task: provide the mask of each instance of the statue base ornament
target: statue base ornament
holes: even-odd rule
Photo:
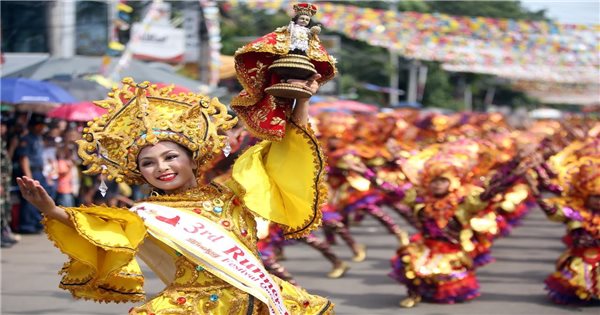
[[[312,93],[294,84],[286,83],[288,79],[306,80],[318,72],[315,67],[307,56],[296,54],[289,54],[279,58],[270,65],[268,69],[278,75],[283,83],[277,83],[265,89],[265,92],[276,97],[295,99],[300,98],[308,98],[312,96]]]

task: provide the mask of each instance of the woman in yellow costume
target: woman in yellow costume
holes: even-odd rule
[[[273,276],[266,272],[258,257],[255,215],[281,225],[287,237],[302,237],[319,226],[321,219],[319,208],[327,196],[323,184],[324,160],[316,140],[307,126],[308,99],[298,99],[295,108],[289,117],[285,135],[281,141],[263,141],[245,151],[233,166],[232,179],[223,185],[213,183],[201,185],[200,166],[227,146],[227,137],[222,134],[236,123],[219,101],[199,94],[171,94],[169,87],[160,89],[146,82],[138,85],[130,79],[124,79],[122,88],[113,90],[107,99],[95,104],[108,109],[108,114],[89,123],[79,143],[79,153],[91,174],[102,174],[110,180],[135,184],[148,183],[154,190],[150,197],[137,203],[130,209],[95,206],[68,208],[57,207],[40,184],[27,177],[19,178],[18,185],[25,198],[44,213],[44,225],[49,238],[70,258],[61,271],[63,275],[60,287],[70,291],[74,297],[104,302],[146,301],[141,306],[132,308],[128,314],[333,314],[333,304],[325,298],[308,294],[303,290]],[[166,285],[166,289],[148,301],[143,290],[144,278],[135,256],[142,259]],[[291,82],[314,93],[319,87],[314,77],[309,80]]]

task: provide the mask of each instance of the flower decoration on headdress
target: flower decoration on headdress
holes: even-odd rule
[[[229,115],[226,107],[215,98],[211,99],[204,95],[192,93],[175,95],[171,93],[172,87],[158,88],[148,82],[138,84],[130,78],[124,78],[122,88],[113,88],[106,100],[93,102],[98,106],[108,109],[108,113],[89,122],[83,133],[82,140],[77,141],[79,148],[78,153],[88,167],[86,174],[105,174],[109,180],[134,184],[140,184],[144,182],[137,164],[137,157],[142,148],[164,141],[174,142],[191,151],[193,159],[199,166],[212,158],[213,154],[220,152],[227,145],[227,137],[220,132],[231,129],[238,121]]]
[[[585,141],[576,141],[551,158],[550,163],[552,168],[558,172],[558,183],[563,189],[565,195],[569,196],[585,198],[593,194],[600,194],[600,139],[589,139]]]
[[[564,166],[559,170],[558,177],[558,183],[563,189],[563,194],[560,198],[569,198],[586,199],[588,196],[597,194],[600,195],[600,158],[596,157],[583,157],[576,161]]]
[[[576,164],[583,157],[591,157],[600,158],[600,139],[587,139],[582,141],[575,141],[550,158],[549,161],[551,168],[560,173],[566,173],[566,169]]]
[[[600,158],[588,157],[583,157],[579,162],[578,171],[572,182],[574,189],[576,193],[584,198],[584,199],[591,195],[600,195]]]
[[[317,7],[314,5],[307,3],[300,3],[293,5],[293,9],[296,15],[307,15],[311,17],[317,12]]]

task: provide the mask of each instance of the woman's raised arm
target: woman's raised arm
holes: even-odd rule
[[[42,212],[47,218],[55,219],[68,226],[74,228],[74,226],[65,210],[57,206],[53,200],[39,182],[26,176],[17,178],[17,183],[24,198]]]
[[[302,127],[306,126],[308,122],[308,116],[309,98],[303,98],[301,99],[297,99],[291,118],[293,122]],[[305,81],[303,80],[297,80],[291,79],[287,82],[298,85],[312,94],[316,94],[319,88],[319,83],[316,81],[321,78],[321,74],[314,74],[312,77]]]

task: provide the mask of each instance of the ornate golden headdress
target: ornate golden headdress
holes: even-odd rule
[[[587,155],[577,156],[578,151],[564,160],[565,164],[561,165],[557,168],[555,168],[558,172],[558,183],[563,189],[564,195],[586,198],[590,195],[600,195],[600,155]],[[585,152],[584,149],[579,152]]]
[[[471,140],[465,139],[441,144],[434,144],[427,147],[422,150],[417,154],[412,156],[402,163],[402,170],[411,182],[422,189],[426,189],[431,181],[439,176],[450,180],[450,192],[460,188],[462,184],[469,183],[474,175],[473,170],[479,161],[479,155],[481,151],[478,142]]]
[[[573,185],[578,194],[585,198],[589,197],[591,195],[600,195],[600,158],[588,157],[583,157],[579,162],[579,168],[577,176],[572,181]]]
[[[422,174],[421,183],[425,189],[428,187],[430,182],[439,177],[447,179],[450,182],[449,191],[454,191],[460,188],[463,182],[467,176],[468,168],[467,156],[456,154],[451,156],[445,155],[439,155],[427,161],[424,165],[424,169]]]
[[[237,123],[237,119],[229,115],[226,107],[215,98],[211,99],[204,95],[192,93],[175,95],[171,93],[173,88],[169,86],[159,89],[148,82],[137,84],[130,78],[124,78],[122,88],[113,88],[106,100],[93,102],[98,106],[108,109],[108,113],[89,122],[83,133],[83,139],[78,141],[79,148],[78,153],[83,160],[83,164],[89,166],[85,174],[106,174],[109,180],[141,185],[144,181],[138,169],[137,160],[138,153],[146,146],[155,144],[161,141],[172,141],[190,150],[194,161],[200,165],[211,159],[212,155],[221,151],[227,145],[227,137],[218,133],[222,131],[229,130]]]
[[[317,12],[317,7],[314,5],[307,3],[299,3],[293,5],[293,9],[296,15],[307,15],[311,17]]]

